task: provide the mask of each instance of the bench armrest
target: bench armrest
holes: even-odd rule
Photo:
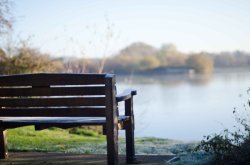
[[[131,98],[133,96],[137,94],[137,91],[133,89],[128,89],[124,91],[116,96],[116,100],[117,102],[124,101]]]

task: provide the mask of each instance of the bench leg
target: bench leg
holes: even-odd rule
[[[134,123],[133,106],[133,100],[131,99],[125,101],[125,111],[126,115],[131,116],[130,120],[127,121],[125,129],[126,133],[126,160],[127,164],[132,164],[137,162],[136,160],[135,153],[134,136]]]
[[[118,165],[118,126],[110,126],[108,126],[113,128],[107,128],[106,136],[107,138],[107,153],[108,161],[108,165]]]
[[[134,138],[134,129],[132,124],[131,126],[131,121],[129,121],[129,122],[125,131],[126,131],[126,160],[127,164],[131,164],[136,163],[135,151]]]
[[[8,154],[7,141],[7,130],[4,130],[0,128],[0,159],[4,159],[8,158]]]

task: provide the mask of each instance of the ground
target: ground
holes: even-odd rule
[[[83,165],[103,165],[107,164],[106,159],[106,155],[100,154],[96,155],[92,154],[75,154],[55,153],[33,152],[14,152],[9,154],[9,159],[5,160],[0,160],[0,164],[3,165],[25,165],[29,164],[42,165],[50,165],[61,164],[66,165],[64,164]],[[137,164],[150,165],[154,165],[163,164],[170,160],[175,156],[171,155],[139,155],[138,154],[137,159],[139,163]],[[120,154],[119,159],[119,164],[126,164],[125,161],[125,156]]]

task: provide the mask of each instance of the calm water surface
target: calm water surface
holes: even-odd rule
[[[183,140],[202,140],[204,135],[221,132],[225,128],[233,129],[233,126],[236,124],[233,112],[235,106],[240,113],[244,113],[243,105],[247,104],[247,100],[250,98],[247,92],[250,86],[250,72],[246,72],[223,73],[217,73],[209,77],[187,76],[158,76],[148,77],[142,76],[138,77],[134,76],[128,77],[119,77],[118,82],[118,91],[121,91],[127,88],[132,88],[137,89],[138,94],[135,98],[134,107],[136,122],[136,131],[135,133],[137,137],[150,136]]]

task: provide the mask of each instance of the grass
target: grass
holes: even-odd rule
[[[210,165],[210,160],[212,157],[213,156],[206,153],[187,153],[185,154],[181,154],[177,156],[179,156],[179,160],[174,162],[168,163],[163,164],[165,165]]]
[[[8,147],[10,151],[25,151],[48,152],[78,153],[91,154],[106,154],[106,137],[97,133],[93,131],[77,128],[72,129],[68,130],[63,129],[55,128],[46,129],[41,131],[35,131],[33,126],[29,126],[13,129],[8,129]],[[135,138],[136,154],[147,154],[168,155],[175,154],[179,156],[180,160],[171,164],[175,165],[184,164],[189,164],[204,165],[208,162],[209,156],[202,153],[192,153],[193,148],[198,144],[196,142],[188,143],[176,140],[168,139],[164,139],[152,137],[145,137],[143,138]],[[122,136],[119,139],[119,154],[126,154],[125,144],[125,140]]]
[[[84,136],[75,134],[72,134],[67,130],[56,128],[51,129],[47,129],[40,131],[36,131],[35,132],[34,127],[30,126],[26,127],[24,127],[13,129],[9,129],[8,132],[8,146],[10,151],[30,151],[53,152],[75,152],[86,153],[90,152],[88,148],[85,149],[80,151],[75,150],[73,149],[77,146],[81,146],[85,145],[86,146],[91,144],[96,145],[105,142],[105,136],[99,135],[95,133],[90,134],[90,131],[86,131],[89,133],[88,136]]]
[[[104,135],[100,135],[94,131],[77,128],[72,129],[68,130],[56,128],[47,129],[40,131],[35,131],[33,126],[31,126],[13,129],[8,129],[8,145],[10,151],[26,151],[55,152],[78,153],[95,153],[99,154],[106,153],[106,138]],[[183,143],[184,142],[168,139],[163,139],[151,137],[147,137],[143,138],[135,138],[136,148],[136,154],[171,154],[180,153],[184,150],[190,148],[189,144]],[[119,139],[119,153],[125,154],[125,140],[122,136]]]
[[[92,137],[100,137],[98,136],[99,134],[98,133],[91,130],[88,130],[77,127],[70,129],[69,132],[70,133],[78,135],[80,135]]]

